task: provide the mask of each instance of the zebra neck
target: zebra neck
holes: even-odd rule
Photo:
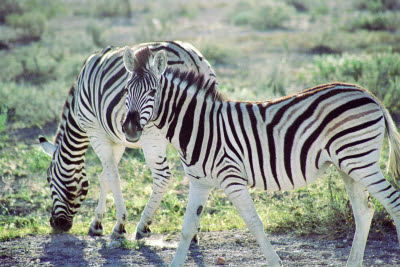
[[[89,142],[88,136],[85,131],[81,129],[78,123],[76,118],[71,110],[72,102],[70,97],[66,104],[65,104],[61,121],[56,137],[55,141],[55,145],[57,145],[58,161],[61,165],[63,169],[67,171],[78,170],[82,170],[84,162],[85,155]]]

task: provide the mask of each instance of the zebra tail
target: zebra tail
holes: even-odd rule
[[[389,162],[387,166],[387,172],[390,172],[389,171],[393,173],[398,177],[400,177],[400,135],[397,128],[392,119],[387,109],[381,106],[385,121],[387,135],[389,140]]]

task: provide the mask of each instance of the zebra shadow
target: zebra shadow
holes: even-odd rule
[[[51,234],[49,241],[44,243],[43,254],[39,257],[41,264],[53,266],[77,265],[84,266],[89,265],[84,254],[85,249],[87,246],[87,242],[75,236],[70,234]]]

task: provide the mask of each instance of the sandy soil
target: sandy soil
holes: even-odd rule
[[[157,234],[145,239],[144,243],[137,249],[110,248],[110,235],[100,237],[78,236],[67,234],[52,234],[44,236],[33,236],[0,243],[0,266],[30,266],[34,265],[49,266],[167,266],[171,263],[178,241],[178,235],[166,241],[166,235]],[[186,266],[214,266],[224,264],[228,266],[267,266],[258,244],[249,232],[245,230],[234,230],[236,231],[214,232],[201,233],[200,245],[191,245],[186,262]],[[333,240],[327,240],[317,236],[300,237],[291,235],[270,235],[270,239],[278,254],[282,259],[285,266],[344,266],[350,253],[351,241],[347,239]],[[369,238],[364,258],[364,266],[400,266],[400,249],[394,231],[383,238],[376,235]]]

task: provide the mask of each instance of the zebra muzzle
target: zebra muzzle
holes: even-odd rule
[[[125,135],[127,141],[132,142],[136,142],[140,139],[141,135],[143,129],[140,124],[140,117],[138,112],[128,112],[126,119],[122,126],[122,130]]]

